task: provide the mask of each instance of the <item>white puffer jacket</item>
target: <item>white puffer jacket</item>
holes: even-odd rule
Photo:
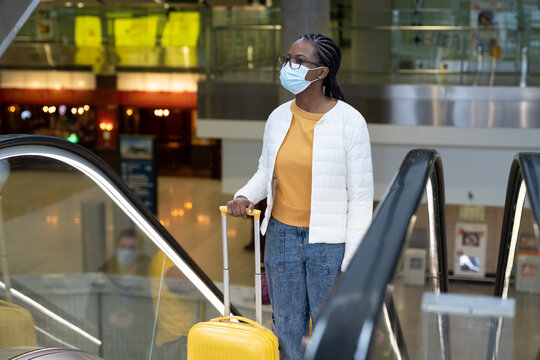
[[[339,102],[321,118],[314,127],[312,173],[311,212],[309,230],[309,243],[345,243],[345,253],[341,269],[345,271],[368,227],[371,221],[373,204],[373,177],[370,142],[366,123],[363,117],[356,109],[344,102]],[[274,168],[276,157],[289,129],[292,120],[291,101],[278,106],[270,115],[265,126],[262,153],[257,171],[247,184],[236,193],[235,198],[242,195],[255,204],[267,197],[267,207],[264,220],[261,226],[261,233],[265,234],[272,210],[277,182],[274,173]]]

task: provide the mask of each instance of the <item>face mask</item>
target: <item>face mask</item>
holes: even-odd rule
[[[280,72],[280,80],[283,87],[295,95],[303,91],[313,82],[314,82],[320,79],[317,79],[310,81],[305,80],[305,77],[309,70],[315,70],[323,67],[319,67],[311,69],[301,64],[298,69],[292,69],[289,64],[284,65]]]
[[[116,255],[117,261],[121,264],[128,264],[132,263],[137,259],[138,255],[137,251],[126,249],[117,249],[116,251]]]

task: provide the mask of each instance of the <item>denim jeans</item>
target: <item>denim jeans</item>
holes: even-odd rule
[[[280,359],[285,360],[300,360],[303,355],[302,339],[309,334],[310,322],[310,317],[316,320],[323,302],[338,276],[343,258],[344,252],[344,243],[337,244],[319,243],[309,244],[309,227],[295,227],[284,224],[272,217],[269,223],[266,235],[265,256],[264,260],[269,287],[273,314],[274,331],[279,339]]]

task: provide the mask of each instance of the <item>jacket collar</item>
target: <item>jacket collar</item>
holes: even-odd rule
[[[328,115],[329,114],[333,114],[334,112],[339,111],[339,108],[341,108],[343,102],[341,100],[337,100],[337,103],[327,112],[324,115],[317,123],[319,123],[325,119]],[[292,120],[292,112],[290,108],[293,100],[290,100],[283,105],[285,106],[287,113],[287,118],[289,122]]]

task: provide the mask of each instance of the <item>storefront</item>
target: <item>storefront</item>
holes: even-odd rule
[[[185,76],[176,81],[175,75],[154,75],[132,73],[108,77],[95,77],[90,73],[19,71],[4,71],[1,78],[0,99],[1,134],[31,134],[55,136],[77,143],[90,149],[99,155],[113,168],[118,169],[118,134],[150,135],[156,137],[158,168],[159,174],[212,177],[218,178],[220,174],[219,163],[220,142],[216,140],[202,140],[195,137],[197,120],[196,99],[196,82],[187,83]],[[180,90],[175,91],[162,85],[164,76],[168,85]],[[144,91],[149,87],[154,91]]]

